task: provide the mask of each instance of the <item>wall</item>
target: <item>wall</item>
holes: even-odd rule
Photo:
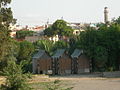
[[[85,55],[81,55],[78,60],[78,73],[84,73],[87,72],[85,73],[89,72],[89,60]]]
[[[60,69],[60,74],[63,74],[61,75],[66,74],[71,74],[71,58],[70,60],[69,56],[65,55],[63,55],[63,57],[59,59]]]
[[[120,71],[116,71],[114,72],[103,72],[103,77],[120,77]]]

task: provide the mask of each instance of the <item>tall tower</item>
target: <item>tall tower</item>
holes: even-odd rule
[[[108,7],[105,7],[104,10],[104,21],[107,25],[108,21]]]

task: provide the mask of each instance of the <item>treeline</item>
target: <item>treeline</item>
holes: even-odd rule
[[[45,50],[51,55],[53,55],[54,51],[55,51],[58,49],[66,49],[70,55],[74,50],[74,49],[79,48],[77,49],[82,49],[87,56],[89,57],[90,61],[92,64],[92,70],[95,71],[110,71],[119,70],[120,62],[120,25],[118,22],[119,17],[118,19],[113,21],[109,24],[108,25],[104,24],[97,24],[97,27],[85,27],[87,28],[85,31],[81,32],[79,36],[75,36],[69,37],[69,42],[67,41],[62,41],[62,40],[55,42],[48,40],[40,40],[36,42],[32,43],[25,41],[20,42],[12,40],[13,54],[13,56],[17,63],[20,64],[22,60],[24,64],[23,70],[24,69],[25,72],[32,72],[32,56],[39,51],[39,49]],[[3,67],[7,65],[4,65],[2,61],[1,66]],[[5,57],[9,59],[11,58],[9,57]]]
[[[33,31],[25,31],[28,29],[23,30],[25,29],[18,31],[16,33],[16,38],[19,39],[25,39],[26,36],[33,36],[35,32]]]
[[[79,47],[83,49],[85,54],[89,57],[92,63],[92,70],[95,71],[108,71],[119,70],[120,62],[120,25],[114,22],[113,22],[109,25],[102,24],[98,27],[97,31],[95,28],[87,28],[89,29],[85,31],[87,32],[82,32],[80,35],[80,37],[78,41],[79,45]]]

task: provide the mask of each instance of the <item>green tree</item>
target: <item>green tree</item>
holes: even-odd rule
[[[35,48],[38,52],[39,49],[44,50],[51,54],[52,53],[53,43],[52,41],[48,40],[40,40],[34,43],[35,47]]]
[[[120,24],[120,15],[117,19],[113,19],[112,22],[116,24]]]
[[[15,23],[15,19],[13,19],[13,17],[11,9],[9,6],[9,5],[11,2],[11,0],[1,0],[0,3],[0,69],[1,69],[7,65],[7,61],[11,59],[8,58],[13,58],[14,55],[12,54],[14,53],[13,50],[14,46],[12,42],[12,40],[9,35],[10,33],[9,26],[10,24],[14,24]]]
[[[35,51],[34,46],[32,43],[25,41],[21,42],[19,44],[19,51],[17,57],[16,55],[17,61],[17,62],[19,65],[22,61],[24,63],[24,67],[23,68],[24,72],[33,72],[31,71],[32,69],[32,61],[31,63],[32,59],[32,56],[34,52]]]
[[[3,73],[6,77],[6,81],[5,84],[1,85],[1,90],[30,90],[30,89],[26,81],[27,81],[28,75],[27,74],[23,74],[22,67],[21,63],[20,65],[17,65],[14,60],[13,61],[9,61],[8,64],[8,66],[4,68]]]
[[[19,30],[21,31],[17,31],[16,34],[16,38],[19,39],[25,39],[26,36],[33,36],[34,32],[35,31],[31,31]]]
[[[61,40],[62,41],[58,41],[54,43],[53,50],[54,51],[58,49],[68,49],[69,47],[69,43],[66,42]]]
[[[49,27],[44,30],[44,34],[48,36],[48,37],[53,36],[56,34],[58,34],[53,31],[51,26]]]
[[[73,29],[69,26],[68,26],[66,21],[62,20],[58,20],[54,22],[52,26],[46,29],[45,29],[44,33],[46,34],[44,35],[51,36],[57,35],[62,36],[71,36],[73,33]]]
[[[20,42],[20,47],[19,54],[18,58],[17,58],[19,62],[22,60],[30,60],[31,59],[31,55],[32,55],[34,51],[34,47],[33,44],[27,41],[22,41],[24,42]]]
[[[120,52],[119,54],[120,48],[119,50],[120,32],[120,25],[116,24],[111,24],[111,26],[110,24],[108,28],[108,26],[100,25],[98,30],[91,28],[90,28],[84,32],[83,31],[80,35],[80,40],[78,42],[80,48],[84,49],[84,51],[87,55],[92,61],[93,67],[94,70],[99,69],[99,70],[104,68],[104,70],[107,70],[109,68],[113,68],[113,70],[118,70],[119,62],[119,58]]]

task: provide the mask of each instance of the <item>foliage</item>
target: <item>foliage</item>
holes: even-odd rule
[[[54,24],[50,27],[46,29],[45,29],[44,33],[46,34],[44,35],[51,36],[57,35],[62,36],[71,36],[73,33],[73,29],[69,26],[67,26],[67,22],[63,20],[58,20],[56,21],[54,22],[56,23],[52,23]]]
[[[26,36],[33,36],[34,32],[35,31],[31,31],[21,30],[19,31],[17,31],[16,34],[16,38],[19,39],[25,39]]]
[[[17,58],[18,62],[22,61],[23,60],[30,60],[32,55],[34,51],[34,47],[33,44],[27,41],[24,41],[20,42],[20,47],[19,54]]]
[[[27,74],[23,74],[22,67],[22,65],[18,65],[14,62],[16,61],[10,61],[9,60],[8,65],[5,69],[4,67],[3,73],[6,77],[6,83],[1,86],[1,90],[30,90],[30,89],[26,82],[28,77],[28,75]]]
[[[68,49],[69,48],[69,44],[67,42],[60,40],[62,41],[58,41],[54,43],[53,50],[54,51],[58,49]]]
[[[32,59],[32,56],[35,50],[34,47],[35,46],[31,43],[26,41],[22,41],[22,42],[17,43],[17,45],[19,48],[18,47],[18,52],[16,56],[15,56],[17,60],[17,63],[20,64],[21,62],[21,60],[24,64],[25,65],[21,68],[25,71],[23,72],[29,72],[27,71],[32,72],[31,69],[32,71],[32,61],[31,63]],[[16,50],[17,50],[17,49],[16,48]]]
[[[53,42],[49,40],[40,40],[34,43],[35,47],[37,50],[38,52],[39,49],[44,50],[50,53],[52,52],[53,44]]]
[[[60,40],[62,41],[58,41],[54,43],[52,42],[54,41],[46,40],[40,40],[34,43],[36,51],[40,50],[39,49],[47,51],[51,56],[55,50],[56,51],[58,49],[68,49],[69,48],[69,44],[67,42]]]
[[[105,25],[100,25],[98,30],[91,28],[90,28],[84,32],[83,31],[80,35],[80,40],[78,41],[79,43],[78,42],[79,47],[84,49],[84,51],[87,55],[92,60],[93,68],[95,71],[96,69],[100,71],[104,69],[104,70],[108,70],[109,67],[112,67],[114,71],[115,70],[116,70],[120,69],[118,68],[119,64],[118,65],[119,61],[119,53],[120,49],[119,47],[120,41],[119,43],[120,39],[120,26],[117,24],[111,24],[109,27]]]
[[[9,25],[11,24],[15,24],[13,23],[15,20],[13,17],[12,12],[10,7],[7,6],[11,3],[11,0],[1,0],[0,3],[0,70],[2,70],[7,64],[8,59],[10,58],[10,59],[14,58],[13,52],[14,53],[13,51],[14,47],[12,40],[9,35],[10,34]]]
[[[44,30],[44,34],[48,36],[48,37],[53,36],[56,34],[58,34],[53,31],[51,26],[49,27]]]
[[[71,55],[76,48],[79,48],[79,44],[78,39],[79,41],[79,36],[75,35],[71,37],[70,36],[69,43],[69,54]]]
[[[114,22],[112,23],[119,24],[120,24],[120,16],[116,19],[111,20]]]

